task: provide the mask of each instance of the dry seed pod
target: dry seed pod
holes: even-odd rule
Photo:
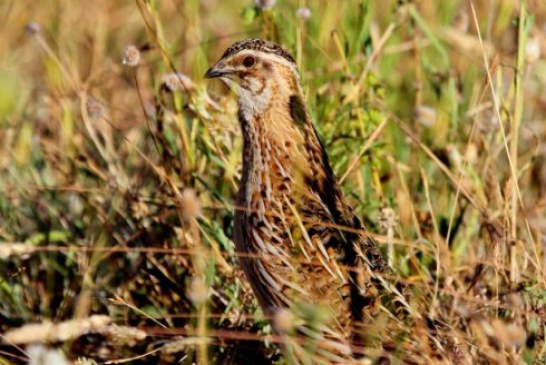
[[[187,92],[193,89],[193,81],[189,77],[182,73],[177,72],[175,73],[167,73],[162,76],[162,83],[168,90],[172,92],[176,92],[180,91]]]
[[[140,64],[141,56],[139,49],[135,46],[134,45],[130,45],[124,48],[122,55],[122,63],[127,66],[131,67],[135,67],[139,65]]]
[[[274,7],[276,3],[276,0],[254,0],[254,2],[255,6],[263,10],[268,10]]]

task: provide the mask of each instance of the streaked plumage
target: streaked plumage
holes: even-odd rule
[[[384,269],[384,263],[379,251],[370,239],[365,236],[360,222],[346,202],[332,171],[327,154],[312,123],[304,98],[296,65],[290,54],[274,43],[253,39],[238,42],[228,48],[219,61],[207,71],[206,77],[219,77],[238,93],[239,117],[244,139],[243,170],[235,216],[235,242],[245,274],[266,315],[273,317],[286,307],[300,314],[304,303],[312,303],[324,308],[330,320],[320,325],[302,322],[298,324],[296,332],[308,338],[319,336],[324,340],[315,343],[311,356],[299,344],[285,350],[294,362],[311,363],[347,363],[353,358],[352,345],[356,335],[355,327],[358,322],[366,322],[367,310],[373,310],[379,295],[378,286],[373,277]],[[286,330],[277,326],[276,331],[282,335]]]

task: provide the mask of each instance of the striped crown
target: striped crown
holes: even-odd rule
[[[260,51],[266,53],[277,55],[282,57],[290,62],[295,64],[295,61],[291,55],[285,50],[278,45],[272,42],[259,39],[246,39],[237,42],[230,46],[225,52],[222,57],[223,58],[233,55],[243,50],[255,50]]]

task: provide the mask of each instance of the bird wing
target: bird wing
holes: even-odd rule
[[[364,259],[367,265],[374,271],[382,271],[385,265],[383,258],[380,252],[366,232],[360,221],[351,208],[345,200],[339,184],[336,179],[330,164],[328,156],[316,129],[312,125],[312,129],[317,145],[312,150],[319,156],[314,159],[320,159],[320,163],[317,168],[321,171],[315,171],[312,175],[309,184],[313,186],[325,208],[336,226],[336,238],[340,244],[344,246],[347,256],[344,263],[348,265],[356,265],[359,258]]]

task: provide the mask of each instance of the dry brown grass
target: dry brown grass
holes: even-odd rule
[[[233,99],[216,85],[207,85],[202,76],[209,64],[234,40],[253,35],[278,41],[293,52],[302,72],[305,91],[320,132],[348,198],[397,272],[385,281],[407,283],[404,305],[409,313],[396,318],[380,317],[368,331],[382,343],[362,350],[371,359],[389,356],[422,364],[545,364],[546,288],[546,6],[540,1],[370,1],[279,1],[271,10],[261,11],[248,3],[215,0],[94,2],[5,0],[0,6],[0,364],[26,363],[31,356],[64,356],[77,363],[192,364],[281,363],[277,343],[284,340],[273,335],[238,267],[231,242],[234,192],[239,180],[241,144]],[[298,17],[298,7],[308,5],[312,13],[309,19]],[[97,326],[95,314],[108,320]],[[43,349],[38,343],[61,351]]]

